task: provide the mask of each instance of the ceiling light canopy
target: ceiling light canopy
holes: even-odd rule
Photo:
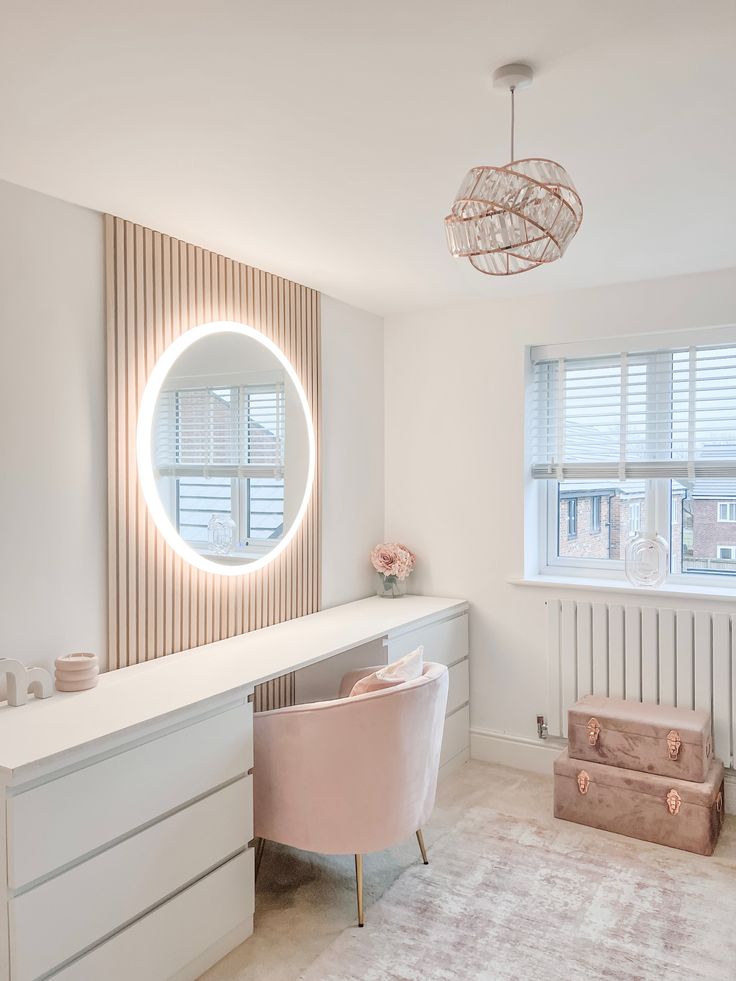
[[[445,222],[448,243],[452,256],[467,258],[476,269],[488,275],[513,275],[559,259],[580,227],[583,214],[582,202],[568,174],[560,164],[544,158],[514,159],[515,90],[532,85],[533,73],[529,65],[511,64],[498,69],[494,74],[494,86],[509,90],[511,97],[511,144],[510,163],[502,167],[484,166],[472,168],[464,179]]]

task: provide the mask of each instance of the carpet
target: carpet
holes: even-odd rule
[[[306,981],[555,981],[734,981],[736,977],[736,871],[714,858],[702,858],[557,821],[533,822],[475,806],[430,849],[430,866],[417,865],[407,869],[379,901],[366,910],[366,927],[345,929],[301,976]],[[370,876],[370,855],[366,859],[366,876]]]

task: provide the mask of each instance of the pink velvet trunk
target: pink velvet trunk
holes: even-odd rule
[[[592,827],[705,855],[711,855],[717,842],[724,817],[723,790],[724,769],[720,761],[712,760],[705,781],[699,783],[619,768],[571,758],[565,750],[554,764],[554,812],[556,817]]]
[[[589,695],[581,699],[568,711],[568,751],[571,758],[678,779],[700,782],[706,780],[712,761],[711,724],[709,712]]]

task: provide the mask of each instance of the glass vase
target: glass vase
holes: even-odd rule
[[[406,594],[407,584],[407,578],[403,579],[399,579],[395,576],[381,574],[377,572],[377,595],[386,598],[400,598]]]
[[[631,538],[626,547],[625,556],[625,570],[627,577],[631,583],[638,586],[657,587],[663,583],[667,574],[669,549],[666,541],[660,536],[653,533],[636,535]]]
[[[226,555],[230,554],[234,543],[236,527],[234,521],[229,515],[221,513],[213,513],[208,523],[208,540],[211,550],[217,554]]]

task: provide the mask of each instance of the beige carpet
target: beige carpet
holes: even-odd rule
[[[560,822],[524,819],[482,806],[471,807],[431,848],[429,866],[412,865],[367,912],[366,928],[346,928],[301,976],[306,981],[512,981],[594,981],[611,978],[617,981],[734,981],[736,977],[736,872],[731,863],[697,857]]]

